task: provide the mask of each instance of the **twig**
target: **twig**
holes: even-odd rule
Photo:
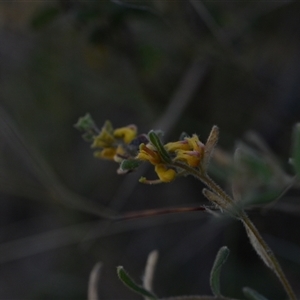
[[[102,267],[102,263],[100,262],[98,262],[93,268],[90,274],[88,286],[88,300],[100,300],[98,293],[98,285],[100,276],[100,272]]]
[[[151,292],[152,292],[152,286],[155,268],[156,268],[156,264],[158,259],[158,252],[157,250],[153,250],[148,256],[148,258],[146,264],[144,278],[143,283],[143,287],[147,290]]]
[[[126,213],[122,215],[115,218],[116,221],[121,221],[139,218],[150,217],[162,215],[164,215],[176,213],[191,212],[202,211],[206,211],[206,207],[202,206],[198,206],[196,207],[181,207],[173,208],[153,209]],[[215,208],[210,207],[209,209],[210,209],[214,210]]]

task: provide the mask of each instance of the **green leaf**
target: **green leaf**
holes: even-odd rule
[[[93,128],[95,127],[95,123],[90,114],[88,113],[87,112],[84,116],[79,118],[76,124],[74,124],[74,127],[80,131],[88,131]]]
[[[268,299],[261,295],[256,291],[248,287],[244,287],[243,290],[244,295],[245,295],[248,300],[268,300]]]
[[[78,130],[85,133],[82,136],[86,141],[91,142],[93,141],[95,136],[99,133],[99,131],[94,121],[89,113],[88,113],[82,117],[81,116],[75,125],[74,123],[74,127]]]
[[[144,297],[146,297],[153,300],[156,300],[157,298],[156,296],[141,286],[135,283],[132,278],[128,275],[122,266],[118,266],[120,267],[117,267],[117,273],[119,278],[123,283],[125,285],[132,290],[137,293]]]
[[[140,166],[141,162],[137,160],[133,159],[126,159],[122,161],[120,165],[120,169],[123,171],[130,171],[135,169]]]
[[[171,163],[172,161],[168,153],[165,149],[159,137],[155,131],[151,130],[148,135],[151,142],[156,148],[160,155],[163,161],[167,163]]]
[[[222,296],[220,290],[220,274],[222,265],[224,264],[227,259],[228,256],[230,251],[229,250],[226,246],[222,246],[224,247],[221,247],[217,254],[216,258],[213,265],[210,276],[210,283],[213,294],[217,297],[221,297]]]
[[[297,176],[300,177],[300,123],[297,123],[294,128],[293,133],[293,140],[292,151],[292,155],[294,167],[296,171]]]
[[[270,251],[272,250],[266,248],[257,237],[257,236],[251,227],[243,220],[242,221],[244,225],[251,244],[254,249],[256,252],[266,265],[267,266],[276,273],[275,267],[274,263],[270,257],[271,255]]]

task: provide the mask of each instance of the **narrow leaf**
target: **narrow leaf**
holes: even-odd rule
[[[205,188],[202,190],[203,194],[207,199],[213,203],[219,208],[221,212],[225,211],[226,212],[230,215],[235,218],[238,216],[239,212],[239,207],[235,205],[224,201],[224,199],[223,199],[213,192]]]
[[[270,258],[270,254],[272,253],[270,249],[268,249],[269,253],[266,250],[261,243],[257,238],[249,226],[243,221],[247,234],[251,243],[251,244],[257,253],[261,258],[264,262],[270,269],[275,271],[273,262],[272,261]]]
[[[210,276],[210,285],[213,293],[216,297],[220,297],[222,296],[220,290],[220,274],[222,265],[224,264],[227,259],[228,256],[230,251],[229,250],[226,246],[222,246],[224,247],[221,247],[217,254],[216,258],[213,265]]]
[[[227,204],[223,199],[213,192],[208,189],[204,188],[202,192],[205,197],[214,204],[218,206],[221,210],[226,208]]]
[[[293,134],[293,138],[292,155],[292,159],[297,175],[300,176],[300,123],[297,123],[294,128]]]
[[[79,118],[76,124],[74,124],[74,127],[78,130],[85,133],[82,136],[86,141],[91,142],[93,141],[95,136],[99,133],[99,130],[96,125],[93,119],[89,113],[88,113],[82,117]]]
[[[135,283],[133,279],[128,275],[122,266],[118,266],[120,267],[117,267],[117,273],[119,278],[123,283],[125,285],[132,290],[142,296],[154,300],[158,299],[157,298],[156,296],[141,286]]]
[[[244,287],[243,290],[244,295],[245,295],[248,300],[269,300],[263,296],[256,291],[248,287]]]
[[[100,262],[98,262],[93,268],[90,274],[88,288],[88,300],[99,300],[98,289],[100,274],[102,263]]]
[[[88,131],[96,126],[94,121],[90,114],[88,113],[87,112],[84,116],[79,118],[76,124],[74,124],[74,127],[80,131]]]
[[[148,135],[151,142],[156,148],[164,162],[169,163],[172,161],[168,153],[165,149],[159,137],[155,132],[156,131],[151,130]]]
[[[205,145],[205,149],[204,164],[205,168],[207,168],[213,153],[214,149],[217,144],[218,141],[219,131],[218,127],[214,125],[211,130],[210,134]]]
[[[146,264],[145,269],[144,277],[143,282],[143,287],[148,290],[151,291],[152,291],[152,285],[153,281],[154,273],[156,266],[158,258],[158,251],[156,250],[154,250],[149,253]]]
[[[130,171],[135,169],[140,166],[141,162],[137,160],[133,159],[125,159],[127,160],[123,160],[120,165],[120,169],[124,171]]]

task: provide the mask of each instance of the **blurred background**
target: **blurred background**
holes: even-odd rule
[[[236,145],[245,139],[245,135],[250,129],[260,135],[277,158],[277,163],[289,174],[293,174],[288,162],[291,152],[291,136],[293,125],[300,120],[300,4],[295,1],[277,1],[241,2],[189,0],[163,1],[22,1],[0,1],[0,279],[0,299],[86,299],[89,276],[94,265],[101,260],[102,266],[98,289],[101,299],[140,299],[117,280],[116,267],[121,264],[140,283],[148,254],[156,248],[160,253],[154,280],[154,290],[161,297],[191,294],[211,294],[209,286],[209,272],[218,249],[225,244],[232,250],[221,277],[223,295],[242,298],[242,287],[250,286],[271,299],[284,299],[285,295],[276,277],[263,264],[251,247],[240,222],[201,212],[178,214],[111,223],[105,217],[111,214],[157,208],[209,204],[201,194],[202,184],[191,178],[183,178],[169,184],[151,186],[139,184],[138,177],[156,178],[151,168],[124,176],[116,175],[116,163],[94,159],[91,148],[73,127],[79,117],[89,112],[100,127],[109,118],[116,128],[133,123],[139,127],[139,132],[147,132],[151,129],[165,129],[167,140],[176,140],[182,131],[198,134],[204,142],[212,126],[218,125],[221,132],[219,144],[220,158],[213,171],[215,179],[231,193],[229,175],[221,165],[229,165]],[[293,188],[278,202],[267,209],[249,209],[249,215],[278,257],[299,298],[300,259],[299,214],[299,192]]]

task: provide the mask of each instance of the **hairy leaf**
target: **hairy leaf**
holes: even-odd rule
[[[221,297],[222,296],[220,290],[220,274],[222,265],[224,264],[227,259],[228,256],[230,251],[229,250],[226,246],[222,246],[224,247],[221,247],[217,254],[216,258],[213,265],[210,276],[210,283],[213,294],[217,297]]]
[[[268,249],[269,253],[268,254],[266,250],[261,244],[261,243],[253,232],[245,222],[243,222],[244,225],[250,241],[251,243],[251,244],[257,253],[268,267],[273,270],[275,271],[274,269],[274,265],[270,258],[271,251],[272,250]]]
[[[135,169],[140,166],[141,162],[134,159],[125,159],[127,160],[123,160],[120,165],[121,170],[126,171],[130,171]]]
[[[120,267],[117,267],[117,272],[118,276],[123,283],[125,285],[132,290],[137,293],[144,297],[146,297],[153,300],[156,300],[157,298],[156,296],[141,286],[135,283],[133,279],[128,275],[122,266],[118,266]]]
[[[151,130],[148,135],[151,142],[156,148],[160,155],[163,161],[167,163],[171,163],[171,159],[168,153],[165,149],[159,137],[156,133],[155,131]]]

